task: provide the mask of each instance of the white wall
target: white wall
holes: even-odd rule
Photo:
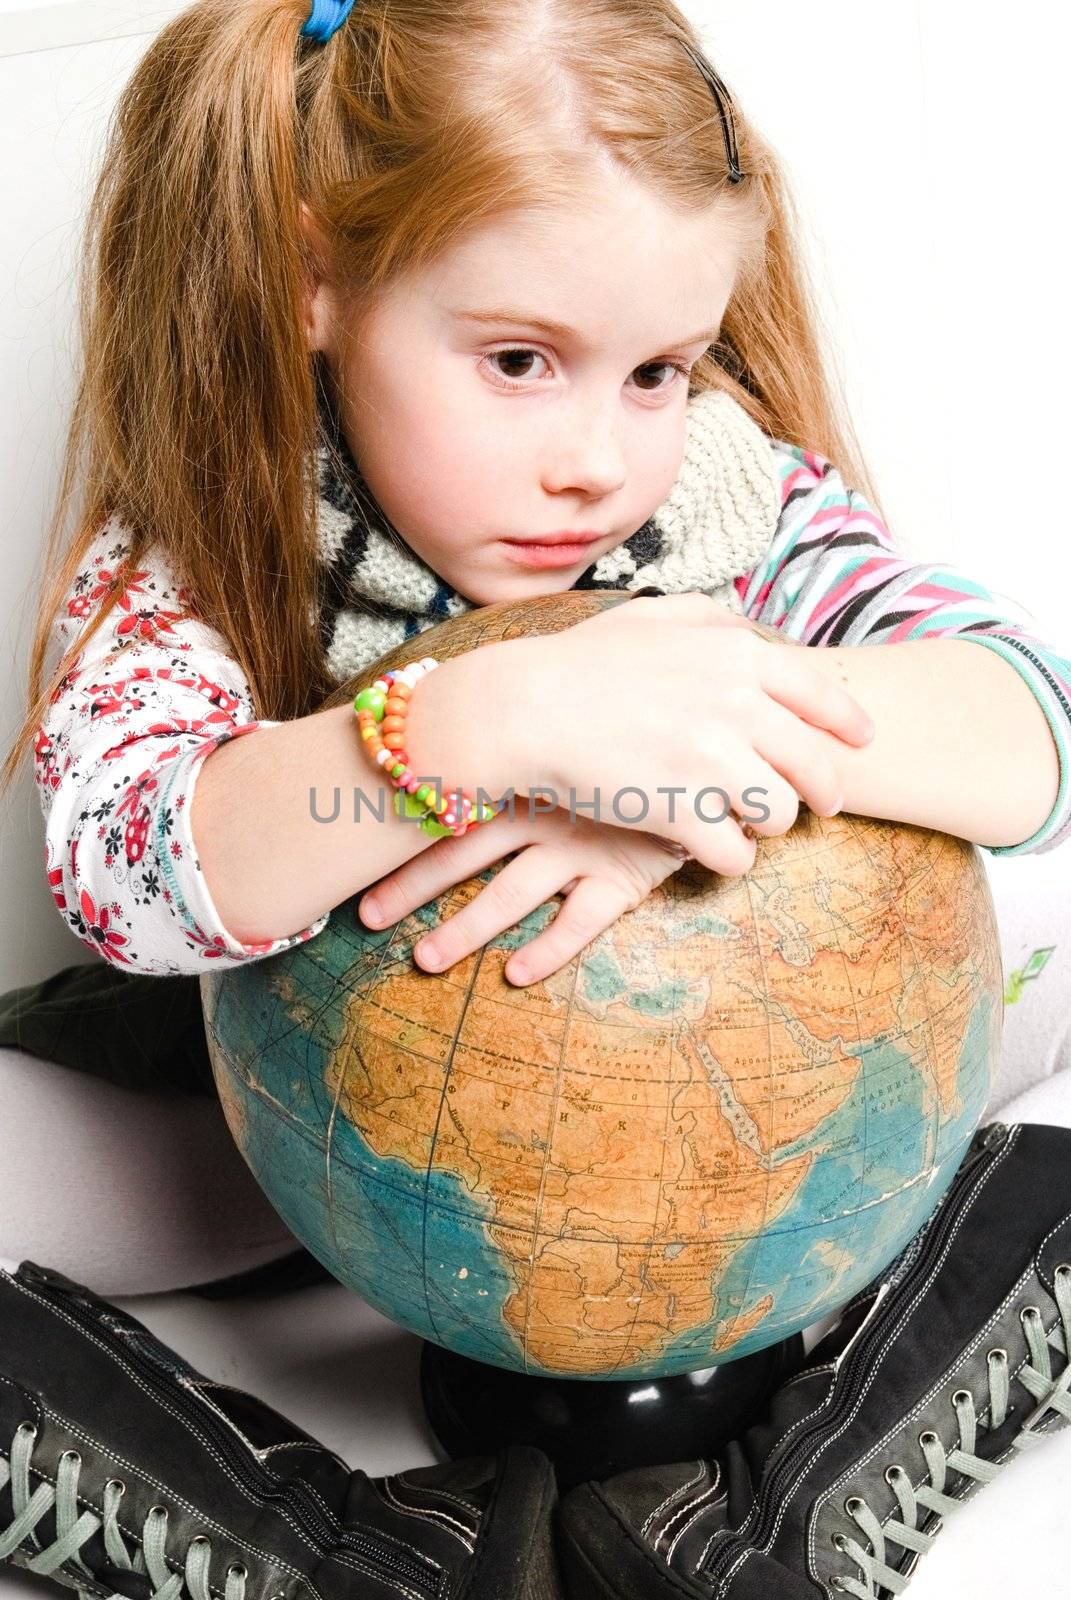
[[[949,560],[1032,608],[1044,633],[1071,645],[1064,607],[1071,581],[1060,474],[1071,430],[1065,375],[1071,362],[1064,240],[1068,144],[1065,74],[1071,28],[1060,7],[1024,0],[1011,11],[960,0],[794,0],[686,0],[715,64],[788,163],[809,228],[809,242],[833,341],[846,376],[861,438],[874,467],[897,541],[909,555]],[[156,27],[182,7],[150,0],[0,0],[0,184],[0,541],[0,740],[9,741],[23,692],[38,548],[48,514],[70,390],[73,290],[81,216],[104,128],[118,91]],[[92,956],[62,925],[44,884],[41,811],[27,770],[5,802],[0,832],[0,991]]]

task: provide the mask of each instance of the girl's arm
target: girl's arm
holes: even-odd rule
[[[971,840],[998,855],[1051,850],[1071,832],[1071,661],[1034,636],[1029,616],[1020,607],[943,564],[915,564],[896,554],[888,530],[860,494],[846,489],[838,472],[820,456],[781,443],[783,509],[774,543],[763,565],[736,582],[747,616],[802,644],[826,647],[810,658],[865,705],[878,729],[872,744],[857,750],[830,739],[828,748],[844,780],[844,810],[928,826]],[[879,655],[855,647],[873,644],[894,645]],[[966,643],[980,644],[982,651],[965,652]]]
[[[255,719],[246,679],[220,636],[197,619],[162,555],[151,550],[134,571],[128,566],[129,535],[113,518],[96,537],[53,625],[53,641],[62,653],[72,645],[114,587],[121,591],[118,603],[59,684],[36,738],[34,775],[45,819],[46,868],[53,897],[68,926],[91,950],[123,969],[159,976],[198,973],[210,963],[230,967],[311,938],[323,924],[298,928],[272,944],[240,941],[223,925],[200,868],[190,825],[190,802],[203,760],[213,751],[264,726]]]
[[[287,722],[259,724],[269,730],[258,738],[234,741],[204,764],[196,789],[194,830],[201,867],[211,885],[218,914],[240,939],[276,939],[292,927],[312,922],[318,932],[331,909],[434,843],[414,822],[397,818],[391,803],[394,791],[363,749],[351,703]],[[420,754],[421,777],[438,777],[446,790],[460,786],[475,798],[479,790],[496,799],[514,784],[528,781],[511,754],[510,727],[523,726],[516,701],[496,703],[502,674],[490,670],[488,651],[514,653],[515,644],[507,640],[445,662],[421,681],[409,719]],[[419,642],[414,640],[413,659],[419,659]]]
[[[255,719],[248,683],[223,638],[198,618],[161,552],[150,550],[134,572],[126,562],[130,546],[122,526],[112,521],[99,534],[54,624],[54,642],[66,651],[114,586],[122,589],[119,602],[60,683],[37,737],[33,769],[46,823],[46,867],[53,897],[68,926],[95,954],[131,971],[161,975],[191,974],[262,958],[310,939],[324,927],[331,907],[432,842],[418,828],[395,817],[387,797],[382,825],[366,810],[359,826],[352,825],[352,786],[360,784],[378,807],[377,774],[360,748],[355,720],[349,706],[284,723]],[[331,815],[333,786],[344,788],[338,823],[315,823],[309,793],[315,784],[317,815]],[[446,781],[467,781],[447,760]]]
[[[896,645],[881,653],[842,648],[821,652],[833,676],[868,707],[878,730],[867,751],[845,750],[834,755],[843,778],[846,811],[916,823],[967,839],[999,855],[1053,848],[1067,832],[1066,795],[1060,795],[1060,760],[1049,722],[1020,674],[992,651],[965,651],[967,636]]]

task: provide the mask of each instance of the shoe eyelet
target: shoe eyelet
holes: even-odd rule
[[[1071,1264],[1063,1262],[1055,1266],[1054,1276],[1066,1276],[1071,1275]]]
[[[105,1485],[105,1489],[114,1486],[118,1488],[120,1495],[127,1493],[127,1486],[123,1479],[113,1478],[109,1478]]]
[[[227,1577],[233,1572],[243,1579],[248,1577],[248,1573],[246,1567],[240,1563],[231,1563],[227,1569]]]
[[[1036,1306],[1028,1305],[1020,1310],[1019,1315],[1020,1321],[1024,1322],[1028,1316],[1036,1320],[1041,1320],[1041,1312]]]
[[[931,1430],[925,1430],[918,1435],[918,1440],[921,1446],[926,1442],[937,1442],[939,1437],[935,1431]]]
[[[955,1391],[951,1397],[951,1402],[954,1408],[957,1406],[957,1402],[966,1403],[973,1400],[971,1393],[965,1389],[961,1388]]]
[[[864,1503],[861,1497],[854,1495],[845,1499],[844,1506],[845,1510],[849,1515],[853,1515],[853,1508],[861,1507]]]
[[[158,1514],[166,1520],[168,1516],[167,1508],[159,1504],[155,1504],[149,1508],[148,1516],[153,1516]]]
[[[844,1551],[847,1546],[847,1541],[844,1535],[838,1532],[833,1535],[832,1539],[832,1543],[837,1550]]]
[[[892,1484],[894,1474],[898,1479],[907,1476],[904,1468],[898,1464],[893,1464],[885,1469],[884,1475],[887,1482]]]
[[[198,1534],[190,1540],[190,1545],[198,1545],[202,1544],[206,1545],[210,1545],[210,1539],[205,1534]]]
[[[987,1360],[994,1360],[1007,1362],[1008,1358],[1008,1351],[1003,1347],[995,1347],[987,1352]]]
[[[65,1449],[61,1454],[61,1459],[70,1458],[81,1464],[82,1460],[80,1452],[75,1449]]]
[[[32,1438],[36,1439],[38,1433],[38,1429],[34,1424],[27,1422],[22,1422],[17,1427],[16,1432],[22,1434],[29,1434]]]

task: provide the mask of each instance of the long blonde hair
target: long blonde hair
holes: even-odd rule
[[[56,688],[122,593],[121,568],[99,613],[45,677],[52,623],[96,534],[116,514],[129,541],[128,570],[159,540],[202,618],[225,636],[249,680],[258,717],[284,720],[311,712],[331,689],[317,623],[318,574],[314,492],[306,464],[318,432],[315,387],[303,309],[315,262],[300,219],[303,201],[329,251],[328,275],[367,303],[399,273],[428,262],[476,224],[578,195],[582,176],[607,158],[680,212],[724,204],[759,240],[729,302],[719,340],[692,372],[691,393],[725,387],[768,434],[823,454],[878,505],[835,378],[801,259],[795,210],[780,164],[733,99],[743,184],[730,185],[718,107],[681,42],[703,51],[698,36],[671,0],[360,0],[327,45],[299,36],[309,0],[198,0],[159,32],[120,95],[88,213],[79,289],[81,363],[39,588],[25,720],[1,770],[5,787],[32,741]]]

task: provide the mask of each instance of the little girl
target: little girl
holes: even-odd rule
[[[263,958],[318,935],[334,907],[359,892],[364,921],[378,927],[508,857],[477,898],[415,947],[424,970],[444,970],[558,894],[557,918],[504,967],[518,986],[547,978],[690,856],[728,876],[749,871],[757,841],[791,829],[800,804],[940,828],[1002,855],[1051,850],[1071,833],[1071,660],[1031,634],[1029,619],[964,575],[898,555],[828,376],[784,178],[771,150],[730,99],[673,0],[361,2],[310,29],[302,0],[199,0],[160,32],[124,91],[89,218],[82,373],[43,575],[26,721],[3,769],[6,782],[30,749],[46,822],[46,872],[60,915],[92,952],[122,973],[173,981]],[[117,1295],[200,1282],[294,1248],[226,1138],[207,1146],[175,1104],[80,1079],[59,1065],[11,1049],[0,1052],[0,1259],[36,1258]],[[413,766],[473,795],[552,787],[557,809],[528,803],[438,841],[394,813],[324,825],[331,792],[377,787],[351,706],[317,711],[329,690],[400,642],[473,607],[577,588],[643,593],[556,636],[506,640],[444,663],[413,684],[406,738]],[[201,1231],[160,1176],[196,1157],[217,1227]],[[101,1214],[61,1196],[119,1193],[135,1165],[153,1176],[133,1201]],[[720,822],[693,797],[716,786],[728,799]],[[48,1166],[26,1155],[47,1137]]]

